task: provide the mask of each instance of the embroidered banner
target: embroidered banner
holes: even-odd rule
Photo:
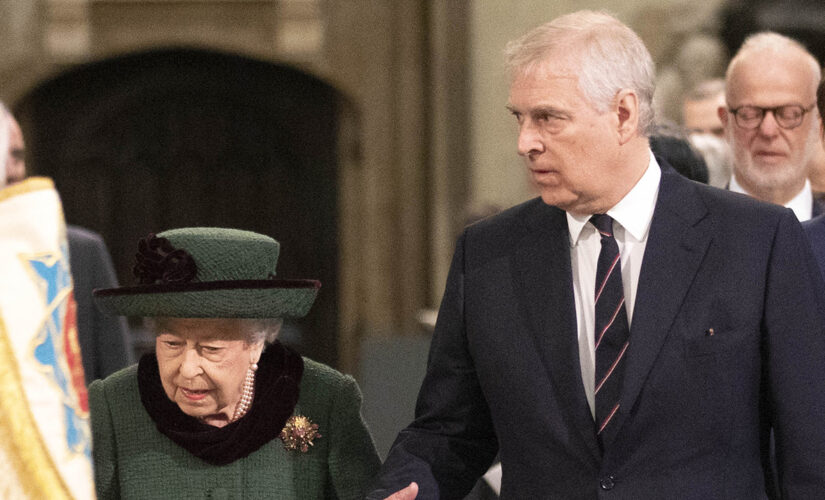
[[[0,479],[0,498],[63,499],[85,500],[94,497],[88,403],[76,327],[76,304],[73,297],[65,227],[60,200],[51,179],[34,177],[0,190]]]

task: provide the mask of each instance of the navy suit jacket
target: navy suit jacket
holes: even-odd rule
[[[815,198],[813,201],[812,214],[812,218],[815,218],[821,215],[825,214],[825,201],[821,198]]]
[[[371,498],[382,498],[414,481],[420,483],[420,498],[462,498],[499,452],[503,467],[502,498],[614,499],[765,499],[769,429],[774,426],[780,486],[787,498],[825,498],[825,289],[802,228],[791,210],[686,180],[665,166],[637,290],[620,407],[614,432],[605,436],[606,452],[600,452],[581,380],[566,213],[536,198],[467,228],[459,239],[432,341],[426,376],[420,391],[414,422],[400,433],[386,460]]]
[[[94,380],[104,378],[118,370],[133,363],[132,349],[125,318],[105,314],[95,307],[92,291],[97,288],[110,288],[118,286],[111,259],[102,237],[98,234],[83,228],[69,225],[67,231],[71,274],[73,279],[74,295],[77,306],[77,327],[86,383],[88,385]]]
[[[803,222],[803,226],[807,234],[820,269],[825,277],[825,215],[821,215],[810,220]]]

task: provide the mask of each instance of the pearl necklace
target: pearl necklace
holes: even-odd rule
[[[257,364],[253,363],[248,370],[244,381],[240,400],[236,407],[230,423],[238,420],[246,414],[251,406],[254,395],[254,387],[255,373],[258,368]]]

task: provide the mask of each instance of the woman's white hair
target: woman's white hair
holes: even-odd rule
[[[638,98],[639,112],[639,131],[646,136],[651,133],[654,125],[653,97],[655,86],[655,71],[652,57],[637,34],[614,17],[604,12],[588,11],[579,11],[555,19],[532,30],[520,38],[509,43],[505,51],[507,69],[511,78],[539,69],[551,52],[563,53],[578,64],[578,87],[599,113],[607,112],[620,90],[632,90]]]
[[[252,344],[262,341],[269,344],[275,341],[283,324],[283,318],[267,318],[265,319],[246,319],[242,320],[245,336],[247,343]]]
[[[266,318],[262,319],[242,318],[237,318],[240,324],[240,330],[244,337],[244,341],[248,344],[256,344],[263,341],[266,345],[275,341],[283,324],[283,318]],[[161,334],[167,321],[174,318],[151,317],[144,320],[146,327],[156,336]]]

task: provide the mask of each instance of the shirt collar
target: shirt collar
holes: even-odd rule
[[[813,195],[811,185],[809,179],[805,179],[805,184],[800,192],[793,198],[783,205],[793,210],[798,220],[803,221],[810,219],[812,217],[813,199]],[[744,194],[753,197],[738,182],[735,174],[730,177],[729,190],[733,192]]]
[[[661,169],[651,152],[649,163],[644,174],[629,192],[613,207],[606,212],[611,217],[623,227],[628,235],[638,241],[644,240],[650,227],[658,193],[659,184],[661,177]],[[576,246],[585,226],[593,214],[577,215],[566,212],[571,245]]]

